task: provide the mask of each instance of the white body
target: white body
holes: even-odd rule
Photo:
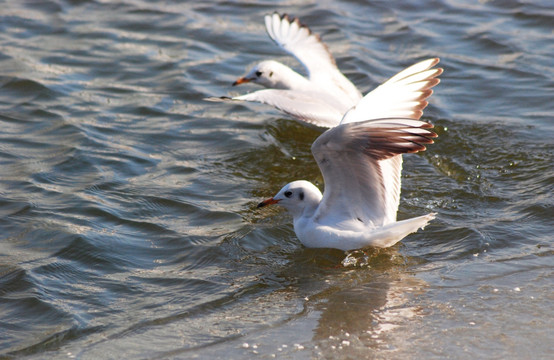
[[[422,216],[392,223],[379,227],[369,227],[358,224],[353,221],[345,225],[344,229],[333,224],[319,224],[312,219],[307,217],[301,217],[294,220],[294,228],[297,236],[304,246],[316,248],[336,248],[344,251],[369,247],[383,248],[392,246],[410,234],[416,232],[419,228],[423,229],[429,221],[435,218],[434,213]]]

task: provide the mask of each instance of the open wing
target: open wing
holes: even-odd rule
[[[316,221],[322,224],[355,221],[359,221],[370,227],[382,226],[395,221],[398,204],[392,197],[396,194],[387,187],[389,183],[400,182],[400,169],[394,169],[395,166],[401,166],[401,162],[394,160],[399,154],[416,152],[425,150],[425,144],[431,144],[437,135],[428,129],[434,127],[426,122],[410,119],[391,118],[351,123],[340,125],[327,131],[315,140],[312,146],[312,152],[322,172],[325,184],[323,198],[316,215]]]
[[[339,70],[333,57],[318,35],[312,33],[310,29],[306,26],[301,24],[297,18],[291,19],[286,14],[281,16],[277,13],[265,16],[266,30],[273,41],[280,47],[295,57],[305,68],[311,81],[325,87],[330,92],[335,92],[344,98],[350,106],[355,105],[361,97],[361,93],[357,89]]]
[[[396,117],[415,119],[419,119],[422,115],[422,110],[429,104],[426,100],[432,93],[431,88],[438,84],[440,81],[437,77],[443,72],[443,68],[432,68],[439,63],[439,58],[432,58],[415,64],[407,68],[395,75],[375,89],[364,96],[359,102],[344,115],[341,124],[372,119],[378,119]]]
[[[439,83],[438,75],[442,74],[443,68],[432,68],[439,63],[439,58],[432,58],[417,63],[403,70],[369,93],[354,107],[347,112],[342,120],[341,124],[368,120],[399,117],[417,120],[422,116],[423,110],[428,104],[427,99],[433,94],[431,88]],[[389,179],[384,185],[386,196],[386,222],[396,221],[396,213],[400,199],[402,160],[402,155],[397,155],[380,162],[380,169],[384,178]]]
[[[272,106],[298,120],[312,124],[321,127],[335,127],[340,121],[344,112],[340,105],[326,94],[310,93],[300,91],[272,89],[266,89],[235,97],[205,98],[209,101],[243,101],[263,103]]]

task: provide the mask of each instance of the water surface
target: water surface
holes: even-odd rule
[[[548,1],[411,1],[405,2],[321,1],[237,2],[63,1],[3,1],[0,20],[0,358],[158,359],[326,358],[411,359],[435,358],[548,359],[552,353],[554,298],[552,294],[554,209],[553,34],[554,8]],[[294,122],[269,107],[245,104],[213,104],[203,98],[254,91],[254,85],[235,89],[229,85],[259,59],[275,58],[302,69],[267,38],[262,16],[275,10],[298,16],[325,40],[344,73],[365,93],[403,68],[425,58],[439,56],[444,72],[423,118],[434,123],[440,138],[423,153],[405,156],[400,219],[437,211],[436,221],[391,249],[356,254],[359,266],[344,266],[345,254],[339,251],[306,249],[298,243],[288,215],[278,208],[257,210],[254,206],[292,180],[304,179],[323,185],[309,146],[322,131]]]

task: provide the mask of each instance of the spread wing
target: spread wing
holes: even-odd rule
[[[272,89],[264,89],[247,94],[230,98],[226,97],[215,98],[213,97],[204,99],[210,101],[243,101],[263,103],[272,106],[298,120],[312,124],[321,127],[334,127],[339,123],[343,115],[344,111],[336,101],[327,94],[309,93],[301,91]]]
[[[258,91],[248,94],[231,98],[225,97],[218,98],[212,97],[206,99],[212,101],[221,101],[232,100],[258,102],[273,106],[296,119],[322,127],[333,127],[340,123],[347,123],[375,119],[400,117],[418,120],[422,116],[422,111],[428,104],[427,99],[432,93],[431,88],[439,83],[438,77],[444,70],[440,68],[433,68],[439,61],[438,57],[417,63],[400,72],[361,99],[359,103],[344,114],[346,108],[343,101],[327,92],[309,93],[299,91],[270,89]],[[389,162],[395,164],[390,168],[400,170],[402,158]],[[399,182],[397,186],[399,195]]]
[[[427,100],[433,93],[432,88],[441,81],[437,77],[442,74],[443,68],[432,68],[439,63],[439,58],[432,58],[417,63],[403,70],[369,93],[354,107],[347,112],[341,122],[343,124],[371,119],[378,119],[399,117],[417,120],[422,116],[423,110],[428,104]],[[386,195],[387,221],[395,221],[400,198],[401,183],[402,155],[397,155],[380,162],[380,169],[384,177],[390,180],[384,183]]]
[[[407,68],[395,75],[375,89],[367,94],[352,108],[345,115],[341,122],[342,124],[371,119],[378,119],[396,117],[415,119],[419,119],[422,115],[422,111],[428,104],[427,99],[431,96],[432,92],[431,88],[438,84],[440,81],[437,77],[443,72],[443,68],[432,68],[439,63],[439,58],[432,58],[417,63]]]
[[[328,92],[335,92],[345,98],[350,106],[355,105],[361,97],[361,93],[357,89],[339,70],[333,57],[318,35],[312,33],[309,28],[301,24],[297,18],[291,19],[286,14],[281,16],[277,13],[265,16],[265,22],[267,33],[277,45],[295,57],[305,68],[311,81],[327,88]]]
[[[416,152],[425,150],[425,144],[431,144],[437,135],[429,130],[433,125],[419,120],[395,118],[391,118],[343,124],[329,130],[316,139],[312,146],[312,152],[322,172],[325,184],[324,194],[316,215],[316,221],[323,224],[352,221],[359,221],[370,227],[382,226],[395,221],[398,204],[394,199],[394,191],[388,189],[387,184],[400,181],[400,169],[395,169],[394,166],[401,166],[401,161],[397,161],[399,154]]]

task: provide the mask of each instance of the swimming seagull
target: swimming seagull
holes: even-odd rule
[[[435,218],[435,212],[401,221],[396,221],[400,193],[401,153],[413,153],[425,150],[425,144],[431,144],[437,135],[429,130],[433,125],[420,120],[397,118],[388,118],[363,121],[348,122],[328,130],[318,137],[311,147],[312,153],[323,175],[325,189],[323,195],[316,186],[305,180],[294,181],[284,186],[275,196],[260,203],[258,207],[274,204],[282,206],[290,212],[293,218],[294,230],[301,243],[307,247],[328,248],[337,248],[345,251],[370,247],[382,248],[392,246],[409,234],[427,225],[429,221]]]
[[[287,15],[272,14],[264,16],[267,33],[276,44],[295,57],[304,67],[307,73],[307,78],[281,63],[271,60],[263,61],[254,66],[248,73],[232,84],[237,85],[251,82],[268,88],[236,97],[213,97],[206,99],[213,101],[243,101],[256,102],[271,105],[296,119],[322,127],[332,127],[339,124],[347,112],[364,113],[366,119],[397,117],[419,119],[423,110],[428,104],[426,100],[432,93],[431,88],[439,83],[438,77],[442,72],[442,68],[432,68],[440,62],[438,58],[427,59],[409,67],[397,74],[363,97],[359,90],[340,72],[332,55],[318,35],[313,33],[296,18],[292,19]]]

